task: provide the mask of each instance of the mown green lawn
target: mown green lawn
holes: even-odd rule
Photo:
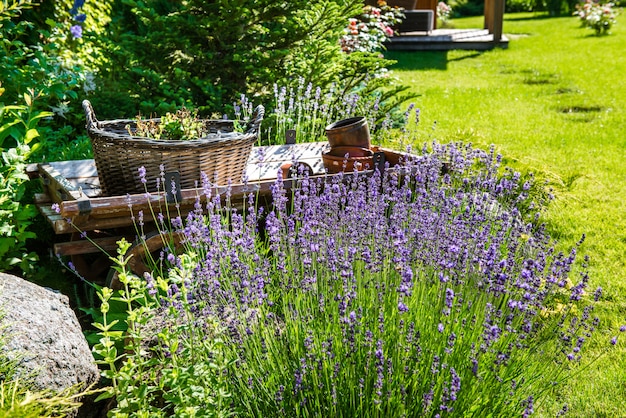
[[[546,211],[545,222],[562,250],[567,251],[585,234],[586,240],[579,249],[580,261],[588,254],[592,290],[599,286],[604,288],[604,298],[596,311],[602,322],[599,330],[587,347],[587,360],[602,356],[549,396],[550,401],[538,406],[539,416],[554,416],[566,402],[573,417],[611,417],[626,416],[626,333],[619,333],[619,326],[626,324],[626,20],[623,14],[609,36],[596,37],[591,30],[581,27],[576,17],[550,17],[529,13],[505,15],[504,32],[510,40],[508,49],[497,49],[485,52],[467,51],[432,52],[387,52],[387,57],[397,60],[392,72],[419,95],[415,103],[422,113],[417,131],[418,142],[446,142],[462,140],[484,148],[493,144],[508,164],[519,170],[531,170],[554,189],[555,199]],[[452,20],[456,28],[482,27],[483,17]],[[609,339],[617,334],[618,344],[610,347]]]

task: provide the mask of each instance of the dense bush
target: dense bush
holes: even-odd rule
[[[6,106],[0,104],[0,150],[1,154],[0,169],[0,230],[2,234],[0,238],[0,271],[8,271],[17,269],[24,273],[31,273],[38,256],[27,248],[27,240],[37,237],[35,233],[28,228],[32,225],[32,219],[37,213],[35,206],[27,201],[25,194],[28,180],[26,173],[26,163],[31,154],[41,145],[37,141],[39,134],[37,127],[39,121],[52,113],[33,110],[33,102],[35,98],[31,95],[25,94],[24,99],[27,105],[18,105]],[[2,87],[0,83],[0,97],[2,94]]]
[[[0,162],[0,187],[2,194],[0,201],[0,270],[30,274],[35,270],[37,257],[32,241],[37,235],[34,230],[34,219],[37,213],[31,198],[32,189],[25,172],[26,165],[31,159],[40,160],[72,148],[67,145],[71,140],[55,135],[56,130],[66,124],[61,114],[67,111],[66,104],[76,97],[76,90],[80,89],[80,77],[64,65],[58,54],[60,48],[50,39],[50,32],[34,24],[30,19],[35,15],[39,20],[47,14],[36,15],[38,2],[2,2],[0,13],[0,59],[3,63],[0,69],[0,150],[2,158]],[[49,109],[57,112],[56,117]]]
[[[484,1],[476,0],[457,0],[451,3],[454,13],[455,14],[461,16],[476,16],[484,14]]]
[[[107,64],[102,66],[98,81],[98,93],[93,100],[94,106],[104,118],[127,116],[135,112],[163,114],[183,105],[200,108],[202,113],[223,112],[240,93],[256,96],[268,96],[274,83],[293,87],[301,77],[308,83],[324,87],[332,82],[353,77],[354,70],[346,76],[346,69],[357,68],[361,80],[367,73],[374,73],[380,65],[376,54],[350,56],[342,54],[339,42],[349,17],[361,13],[362,1],[342,0],[276,2],[271,0],[235,2],[223,0],[208,3],[203,1],[173,2],[158,0],[145,1],[121,0],[115,3],[113,19],[106,35],[92,40],[106,51]]]
[[[505,13],[511,13],[537,11],[546,11],[553,15],[561,15],[568,14],[574,11],[576,5],[579,0],[507,0],[505,3]],[[462,16],[471,16],[482,15],[484,12],[484,6],[485,2],[480,0],[458,0],[451,3],[455,14]]]
[[[38,98],[33,104],[38,111],[52,111],[53,115],[41,121],[39,128],[41,146],[36,158],[50,160],[84,158],[90,154],[84,131],[85,120],[79,102],[93,90],[93,70],[97,63],[98,52],[80,37],[76,38],[71,33],[71,26],[79,23],[92,33],[99,33],[106,20],[109,1],[83,5],[79,10],[89,12],[90,16],[81,23],[74,21],[71,13],[73,1],[49,2],[13,1],[3,3],[0,18],[0,59],[3,63],[0,74],[5,90],[2,100],[5,104],[19,103],[24,93],[31,91]]]

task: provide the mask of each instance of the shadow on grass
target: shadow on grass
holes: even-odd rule
[[[551,15],[545,12],[535,14],[531,16],[516,16],[515,14],[511,15],[505,15],[503,20],[512,22],[531,21],[538,20],[555,19],[559,18],[572,17],[566,14],[556,15]]]
[[[449,57],[448,51],[386,51],[385,58],[397,61],[390,69],[398,71],[431,70],[446,70],[449,62],[459,61],[471,58],[475,58],[482,55],[484,51],[462,51],[466,54],[459,55],[457,54],[453,57]]]
[[[401,71],[405,70],[409,71],[418,70],[447,70],[448,55],[448,51],[385,51],[385,58],[398,61],[389,69]]]

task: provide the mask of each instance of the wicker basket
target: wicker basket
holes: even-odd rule
[[[252,146],[256,140],[264,113],[263,105],[256,108],[244,133],[233,132],[235,120],[203,120],[210,134],[206,137],[194,140],[157,140],[143,137],[131,136],[125,128],[129,125],[133,130],[137,122],[130,120],[97,121],[90,101],[84,100],[83,105],[87,120],[87,130],[92,144],[94,157],[103,194],[111,196],[145,192],[145,185],[149,191],[157,190],[157,178],[161,178],[161,173],[178,172],[180,176],[180,188],[191,188],[201,184],[201,173],[205,173],[210,181],[226,185],[229,181],[236,183],[241,181]],[[143,166],[146,171],[146,185],[142,183],[138,169]]]

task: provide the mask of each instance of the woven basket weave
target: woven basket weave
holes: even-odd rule
[[[233,132],[235,120],[203,120],[209,133],[208,137],[192,140],[159,140],[129,135],[127,126],[134,130],[136,126],[135,120],[120,120],[98,121],[89,100],[84,100],[83,105],[87,120],[87,130],[92,144],[93,152],[103,194],[111,196],[145,192],[145,186],[150,191],[157,191],[157,179],[161,177],[161,173],[176,172],[180,173],[180,188],[191,188],[201,185],[201,173],[205,173],[210,181],[218,184],[237,183],[241,181],[252,147],[257,138],[264,112],[263,106],[257,106],[244,133]],[[143,185],[138,171],[141,166],[145,167],[147,184]],[[161,121],[154,118],[155,123]]]

